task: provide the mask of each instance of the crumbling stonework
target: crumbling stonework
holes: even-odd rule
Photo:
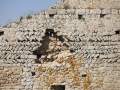
[[[120,30],[120,0],[61,0],[61,2],[47,10],[42,12],[38,14],[30,15],[32,16],[21,17],[19,21],[14,22],[0,28],[0,90],[120,90]]]

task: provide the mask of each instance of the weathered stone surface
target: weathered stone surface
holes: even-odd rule
[[[63,8],[67,9],[72,8],[78,8],[76,9],[81,8],[118,8],[119,10],[120,6],[120,0],[59,0],[63,2],[59,5],[59,8]]]
[[[21,67],[13,66],[0,66],[0,90],[10,90],[8,89],[12,90],[10,89],[14,90],[18,90],[19,87],[20,89],[20,85],[22,89],[21,81],[22,77],[22,68]]]
[[[46,11],[41,12],[41,13],[25,17],[20,18],[20,21],[13,22],[0,28],[0,90],[50,90],[52,85],[65,85],[65,90],[120,90],[120,85],[119,87],[120,81],[120,12],[119,8],[120,3],[119,0],[63,0],[59,4],[52,7]]]

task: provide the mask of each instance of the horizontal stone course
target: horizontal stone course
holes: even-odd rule
[[[0,90],[50,90],[51,85],[65,85],[66,89],[64,90],[118,90],[120,89],[119,85],[120,69],[119,70],[120,64],[120,11],[117,4],[114,7],[114,4],[118,1],[105,0],[102,2],[95,0],[92,1],[97,4],[95,6],[93,3],[93,8],[91,8],[90,0],[86,1],[81,1],[79,4],[83,6],[74,6],[77,0],[71,0],[68,2],[74,2],[69,6],[67,2],[67,6],[63,7],[63,4],[49,9],[40,13],[33,15],[23,17],[23,19],[17,22],[10,23],[6,26],[0,27],[0,31],[3,31],[4,33],[0,38]],[[112,3],[111,2],[114,2],[112,7],[108,5]]]

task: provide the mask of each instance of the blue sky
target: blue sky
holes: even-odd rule
[[[17,18],[21,16],[22,16],[35,12],[49,8],[47,7],[55,4],[53,3],[56,3],[57,0],[0,0],[0,25],[4,25],[8,23],[9,22],[13,21]]]

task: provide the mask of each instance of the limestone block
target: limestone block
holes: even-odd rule
[[[117,9],[111,9],[111,14],[115,15],[113,14],[119,14],[119,10]]]
[[[111,10],[109,9],[103,9],[102,12],[102,14],[110,14],[111,12]]]
[[[101,13],[101,9],[90,9],[90,14],[100,14]]]
[[[120,18],[119,1],[117,0],[62,0],[62,3],[61,3],[53,9],[49,9],[40,13],[33,15],[31,19],[23,18],[22,22],[9,23],[6,27],[0,27],[0,30],[2,30],[6,33],[2,36],[0,36],[0,90],[49,90],[52,85],[65,85],[66,90],[87,90],[91,89],[96,90],[120,90],[119,84],[120,72],[119,66],[120,58],[120,41],[119,43],[120,33],[119,31],[120,27]],[[44,48],[40,48],[33,56],[33,51],[37,49],[42,46]],[[46,29],[54,29],[54,32],[50,31],[46,33]],[[54,14],[54,18],[50,18],[50,14]],[[48,34],[54,34],[51,36]],[[62,41],[59,39],[65,39]],[[37,56],[40,56],[39,60]]]
[[[76,14],[85,14],[85,9],[79,9],[81,10],[76,10]]]

